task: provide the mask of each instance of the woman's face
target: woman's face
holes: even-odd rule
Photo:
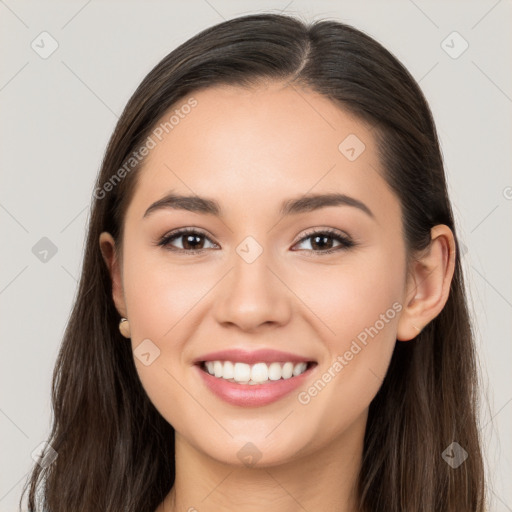
[[[125,219],[121,276],[123,293],[116,303],[129,320],[137,371],[150,400],[189,446],[219,461],[231,464],[254,463],[275,465],[342,443],[362,440],[368,407],[379,389],[395,345],[401,308],[406,300],[406,257],[399,202],[384,180],[371,128],[337,107],[325,97],[309,91],[275,84],[251,90],[224,86],[194,92],[195,107],[180,109],[189,98],[184,99],[175,107],[179,112],[172,124],[153,132],[153,141]],[[163,203],[150,207],[170,194],[194,199]],[[195,232],[167,238],[166,245],[158,245],[164,237],[185,227]],[[205,360],[217,375],[208,375]]]

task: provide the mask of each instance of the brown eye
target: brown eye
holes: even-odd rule
[[[192,253],[199,252],[207,248],[204,243],[207,241],[211,242],[208,237],[200,231],[193,229],[183,229],[164,236],[158,243],[159,246],[162,246],[170,250],[187,252]],[[177,240],[181,247],[173,245]],[[215,248],[217,246],[212,243]]]
[[[315,231],[308,234],[299,241],[299,245],[310,240],[309,244],[311,248],[299,249],[300,250],[307,250],[322,254],[326,254],[345,249],[347,249],[354,246],[356,244],[349,238],[336,231],[330,230],[325,230],[321,231]],[[334,245],[336,241],[339,245]]]

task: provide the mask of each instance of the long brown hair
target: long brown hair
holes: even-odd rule
[[[152,405],[138,378],[131,349],[118,330],[119,315],[113,304],[110,275],[100,253],[99,234],[108,230],[121,247],[125,211],[135,190],[140,162],[126,168],[126,163],[138,151],[161,117],[193,91],[222,83],[247,87],[272,79],[316,91],[373,126],[386,181],[399,198],[408,258],[429,245],[431,227],[444,223],[452,229],[460,255],[435,125],[428,104],[414,79],[396,58],[372,38],[350,26],[329,19],[308,24],[292,17],[268,13],[235,18],[204,30],[171,52],[146,76],[125,107],[106,150],[95,189],[78,292],[55,367],[52,387],[53,423],[48,442],[59,456],[48,466],[36,464],[24,488],[30,511],[62,512],[99,511],[154,512],[173,485],[175,476],[174,455],[174,429]],[[360,510],[367,512],[482,512],[484,508],[484,473],[477,423],[477,376],[473,335],[467,306],[461,264],[458,256],[448,300],[440,314],[410,343],[397,342],[390,366],[379,392],[370,405],[359,484]],[[446,463],[442,454],[455,441],[470,455],[457,469]]]

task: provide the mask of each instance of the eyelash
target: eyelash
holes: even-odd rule
[[[336,230],[329,228],[321,230],[312,230],[306,233],[295,245],[303,242],[315,235],[326,235],[339,241],[341,245],[337,247],[322,251],[323,250],[316,250],[300,249],[303,250],[309,251],[317,256],[329,254],[343,250],[349,249],[357,245],[353,240],[346,236],[341,234]],[[204,232],[196,228],[183,228],[162,237],[156,244],[157,246],[161,246],[168,250],[175,252],[187,253],[189,255],[198,254],[208,249],[203,249],[189,250],[177,248],[170,246],[171,241],[187,234],[197,234],[209,239]]]

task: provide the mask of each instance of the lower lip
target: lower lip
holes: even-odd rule
[[[301,375],[287,379],[280,379],[276,381],[269,381],[263,384],[257,384],[253,385],[245,384],[239,384],[231,382],[222,378],[218,378],[209,374],[196,364],[196,369],[209,389],[220,398],[233,405],[244,407],[255,407],[267,405],[284,397],[302,385],[311,374],[316,365],[312,365]]]

